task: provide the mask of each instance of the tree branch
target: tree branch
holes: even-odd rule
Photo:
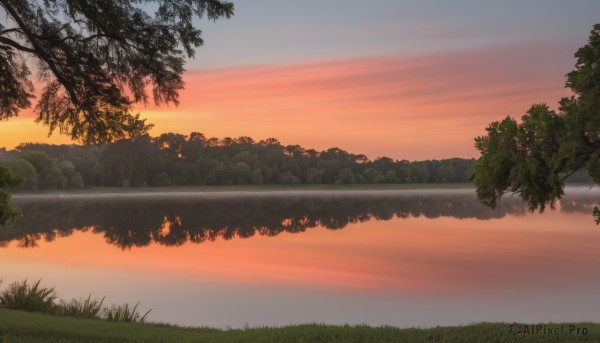
[[[26,47],[8,38],[4,37],[0,37],[0,43],[3,43],[17,49],[21,51],[32,53],[32,54],[36,54],[37,52],[36,50],[28,47]]]
[[[50,34],[45,35],[41,35],[33,34],[40,39],[45,40],[51,38],[52,38],[58,34],[58,33],[70,25],[67,23],[60,28],[54,32]]]
[[[569,172],[563,177],[560,180],[561,182],[566,180],[569,177],[578,171],[582,169],[580,168],[573,170]]]
[[[59,70],[53,59],[38,41],[36,35],[32,32],[29,29],[25,24],[17,11],[13,8],[8,0],[0,0],[0,3],[21,29],[32,45],[36,55],[47,63],[50,69],[58,80],[63,86],[69,95],[72,102],[79,107],[80,102],[73,88],[69,85],[70,83]]]
[[[22,33],[20,34],[24,33],[18,28],[10,28],[12,29],[8,29],[0,31],[0,35],[2,35],[13,32]]]

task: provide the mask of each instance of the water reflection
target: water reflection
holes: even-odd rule
[[[68,236],[77,231],[88,231],[103,235],[108,243],[122,248],[143,247],[155,243],[167,246],[178,246],[187,242],[200,243],[217,239],[247,238],[258,234],[264,236],[275,236],[282,232],[297,233],[313,228],[341,229],[351,223],[423,216],[427,218],[452,217],[461,219],[470,218],[485,220],[504,217],[508,215],[523,215],[527,213],[527,206],[517,198],[505,198],[494,211],[480,204],[471,191],[451,191],[443,193],[431,191],[380,192],[270,193],[259,194],[241,193],[229,194],[215,193],[201,194],[185,193],[150,195],[101,195],[91,196],[79,195],[64,197],[16,197],[15,202],[23,209],[24,218],[12,226],[0,228],[0,246],[5,246],[14,241],[20,247],[36,247],[40,240],[52,241],[58,237]],[[560,202],[561,211],[591,213],[596,200],[580,192]]]

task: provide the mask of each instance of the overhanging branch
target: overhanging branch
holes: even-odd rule
[[[17,49],[18,50],[30,53],[35,54],[37,53],[35,49],[24,46],[16,42],[11,39],[4,37],[0,37],[0,43],[2,43],[10,46]]]
[[[22,34],[23,32],[18,28],[10,28],[12,29],[8,29],[0,31],[0,35],[5,35],[5,34],[14,32]]]
[[[58,69],[58,67],[50,55],[38,41],[36,36],[25,24],[17,11],[13,8],[8,0],[0,0],[0,4],[7,12],[21,29],[33,47],[33,50],[37,57],[44,61],[57,79],[63,86],[67,92],[73,104],[79,106],[80,102],[73,88],[69,85],[70,83]]]

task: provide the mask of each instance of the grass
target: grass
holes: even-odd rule
[[[26,311],[51,313],[55,311],[55,301],[57,298],[54,288],[48,288],[40,287],[41,279],[31,285],[25,279],[21,282],[14,282],[8,285],[8,287],[0,292],[0,306],[10,309],[17,309]]]
[[[103,304],[105,298],[99,299],[92,299],[90,294],[88,298],[82,299],[72,299],[69,302],[61,301],[59,308],[58,314],[80,318],[100,318]]]
[[[104,308],[104,314],[103,318],[109,321],[120,322],[136,322],[143,323],[145,319],[151,310],[149,310],[142,316],[137,309],[139,303],[134,306],[135,307],[131,307],[127,304],[119,305],[113,305],[109,308]]]
[[[61,300],[59,302],[54,288],[50,288],[40,287],[41,279],[30,285],[26,279],[20,282],[13,282],[5,289],[0,292],[0,308],[15,310],[20,310],[30,312],[37,312],[47,314],[68,316],[78,318],[85,318],[102,319],[114,322],[143,322],[151,310],[149,310],[142,315],[138,310],[139,303],[132,307],[128,304],[116,305],[113,304],[109,307],[103,307],[104,299],[93,299],[91,295],[83,299],[72,299],[68,302]]]
[[[127,304],[103,308],[104,299],[93,299],[91,295],[86,298],[57,303],[54,288],[40,287],[40,280],[31,284],[25,281],[12,283],[0,293],[0,342],[208,342],[426,342],[545,342],[600,341],[600,324],[586,323],[573,324],[581,330],[581,334],[541,334],[544,330],[531,328],[530,334],[513,335],[509,329],[511,325],[504,323],[483,323],[452,327],[418,328],[372,327],[364,325],[350,326],[339,326],[316,324],[295,325],[276,328],[270,327],[223,330],[211,328],[193,328],[153,323],[143,323],[150,310],[142,315],[138,310],[138,304],[132,307]],[[545,324],[549,332],[558,327],[568,333],[572,324]]]
[[[275,328],[253,328],[230,330],[222,330],[210,328],[187,328],[161,324],[119,323],[90,319],[80,319],[3,309],[0,309],[0,342],[144,342],[547,342],[600,341],[600,324],[578,323],[577,327],[587,327],[588,335],[521,335],[515,336],[509,332],[509,323],[481,323],[463,326],[449,327],[438,327],[425,329],[417,328],[371,327],[363,325],[353,326],[337,326],[314,324],[298,325]]]

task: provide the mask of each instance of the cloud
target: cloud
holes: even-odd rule
[[[472,138],[482,133],[489,122],[510,115],[520,117],[532,103],[546,102],[554,107],[560,97],[569,94],[564,88],[564,75],[572,66],[572,56],[559,42],[525,42],[486,47],[472,50],[417,56],[392,55],[288,65],[255,66],[193,71],[186,74],[187,89],[181,95],[180,116],[170,118],[170,127],[177,127],[177,120],[185,121],[186,128],[197,118],[195,130],[214,135],[227,136],[245,135],[266,137],[274,135],[284,142],[319,148],[337,146],[373,157],[382,155],[412,159],[463,156],[475,156]]]
[[[184,76],[187,88],[181,92],[180,106],[136,106],[136,110],[155,124],[154,134],[170,131],[185,133],[199,131],[211,136],[251,136],[257,139],[276,137],[286,144],[299,144],[309,148],[324,149],[335,146],[357,153],[363,153],[372,158],[383,155],[408,160],[457,157],[476,157],[477,153],[473,146],[473,138],[484,133],[487,125],[508,115],[519,117],[534,103],[545,102],[555,108],[559,98],[570,94],[564,87],[564,76],[574,65],[573,53],[564,41],[529,41],[473,49],[415,56],[403,54],[310,62],[297,64],[259,65],[217,69],[188,71]],[[15,146],[27,130],[19,120],[19,131],[14,133],[15,125],[0,122],[0,145]],[[26,140],[45,140],[46,129],[32,123]]]

